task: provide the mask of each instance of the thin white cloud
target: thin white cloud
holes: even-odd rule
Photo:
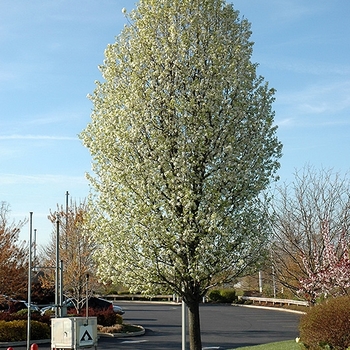
[[[11,82],[18,76],[12,71],[7,70],[3,68],[1,69],[0,70],[0,84],[3,83],[6,83]],[[5,88],[5,84],[4,85]]]
[[[12,185],[16,184],[27,185],[29,184],[34,185],[40,185],[45,186],[49,184],[51,185],[64,184],[68,184],[71,186],[76,184],[80,185],[83,183],[87,182],[84,176],[77,176],[55,175],[47,174],[31,175],[9,174],[4,173],[0,174],[0,181],[2,185]]]
[[[342,127],[346,128],[350,126],[350,120],[346,119],[334,120],[316,120],[307,118],[303,119],[295,117],[295,118],[292,117],[283,119],[279,120],[275,120],[277,125],[280,130],[284,129],[284,130],[288,129],[297,128],[314,128],[312,129],[319,128]]]
[[[259,62],[260,64],[276,70],[291,72],[294,72],[300,74],[309,74],[321,76],[322,75],[337,75],[342,76],[350,74],[350,66],[348,65],[334,63],[328,63],[320,61],[316,61],[301,59],[285,57],[279,58],[275,57],[273,61],[266,56],[266,58],[262,54],[259,58]]]
[[[63,141],[61,140],[68,141],[75,141],[79,140],[78,137],[60,136],[39,135],[21,135],[15,134],[13,135],[0,135],[0,140],[44,140]]]
[[[72,111],[48,111],[47,113],[41,114],[29,115],[23,122],[27,125],[44,125],[55,124],[63,122],[67,122],[71,123],[74,121],[79,120],[87,116],[82,112],[82,108],[80,105],[76,107],[71,107]],[[86,99],[84,102],[88,102]]]
[[[284,25],[287,22],[292,22],[296,20],[298,21],[303,18],[309,15],[315,15],[316,12],[322,12],[326,10],[329,4],[319,1],[317,7],[304,1],[288,0],[270,0],[267,5],[270,9],[270,20],[277,22],[282,22]]]
[[[298,115],[309,115],[324,114],[335,115],[350,109],[350,81],[340,81],[342,82],[321,83],[314,85],[310,85],[300,90],[292,92],[285,91],[279,94],[277,92],[277,97],[278,105],[282,105],[284,110],[288,110],[288,114],[295,113]]]
[[[292,118],[286,118],[276,121],[276,123],[278,126],[279,127],[289,127],[293,126],[294,122],[294,119]]]

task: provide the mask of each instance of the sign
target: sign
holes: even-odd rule
[[[80,326],[79,335],[79,346],[94,346],[93,331],[92,325],[82,325]]]

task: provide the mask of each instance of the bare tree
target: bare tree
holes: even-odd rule
[[[28,220],[25,219],[17,222],[9,220],[10,208],[6,202],[1,202],[0,205],[0,295],[6,295],[10,297],[16,297],[23,296],[27,289],[27,273],[28,269],[27,248],[25,242],[19,242],[19,233]]]
[[[56,234],[57,220],[59,220],[59,225],[60,259],[63,260],[63,279],[64,295],[75,300],[77,311],[79,311],[86,295],[86,288],[88,288],[90,294],[98,285],[95,275],[95,265],[92,256],[95,246],[84,233],[84,223],[86,219],[87,209],[85,202],[78,204],[71,202],[68,210],[62,206],[57,206],[56,212],[50,212],[49,219],[54,226],[49,244],[44,248],[42,253],[44,266],[55,266],[56,254]],[[54,284],[55,275],[52,269],[47,269],[45,274],[42,279],[43,285],[47,287]],[[89,283],[87,287],[87,277],[88,275]]]
[[[321,264],[321,260],[325,248],[325,244],[322,232],[322,225],[326,220],[329,224],[329,238],[336,251],[341,255],[341,234],[349,235],[350,215],[350,179],[346,176],[342,177],[337,173],[324,169],[317,171],[310,166],[306,166],[302,172],[296,172],[294,181],[290,184],[285,184],[277,188],[272,206],[275,219],[274,234],[274,240],[271,251],[275,270],[280,282],[296,294],[300,287],[300,280],[306,278],[310,272],[316,272],[316,266]]]

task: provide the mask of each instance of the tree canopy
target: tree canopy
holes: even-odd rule
[[[76,303],[75,305],[78,312],[85,301],[87,287],[90,292],[97,289],[98,284],[95,274],[95,264],[93,258],[93,253],[96,248],[96,246],[84,232],[84,222],[87,216],[87,206],[85,202],[78,203],[71,201],[69,206],[66,208],[57,205],[57,210],[51,213],[48,217],[54,226],[51,234],[51,238],[47,246],[43,249],[42,254],[43,266],[49,267],[41,278],[42,285],[47,288],[55,285],[55,273],[52,267],[56,265],[57,219],[59,224],[59,240],[60,258],[63,262],[63,293],[66,298],[72,298]],[[89,275],[89,285],[85,284]]]
[[[308,277],[300,279],[300,284],[301,288],[298,292],[308,299],[314,304],[319,296],[326,298],[330,296],[335,297],[343,296],[348,294],[350,290],[350,266],[349,245],[349,241],[347,238],[347,233],[345,228],[340,236],[339,244],[338,248],[330,241],[329,222],[325,221],[322,224],[322,235],[324,250],[321,256],[314,255],[314,265],[312,270],[310,267],[310,263],[305,253],[303,256],[303,261]]]
[[[308,280],[313,275],[321,277],[320,271],[328,271],[330,275],[336,264],[340,263],[344,264],[346,259],[342,263],[342,257],[345,251],[344,244],[348,239],[350,220],[350,184],[348,175],[343,176],[330,169],[322,169],[318,171],[308,164],[300,171],[296,171],[294,181],[288,184],[279,185],[276,189],[271,207],[274,217],[274,239],[271,252],[274,266],[279,281],[296,295],[300,288],[300,280]],[[327,265],[330,261],[326,255],[331,256],[332,248],[339,261]]]
[[[27,221],[26,219],[16,222],[15,221],[11,222],[9,218],[10,208],[9,204],[3,201],[0,204],[0,300],[3,295],[10,297],[23,297],[27,290],[27,282],[28,266],[27,251],[28,249],[25,242],[19,242],[19,233]]]
[[[100,68],[103,77],[90,97],[94,105],[90,122],[81,134],[81,139],[92,155],[94,175],[88,175],[92,185],[90,231],[101,248],[96,255],[100,276],[121,281],[132,289],[148,293],[167,290],[181,295],[190,309],[190,331],[199,327],[198,304],[211,285],[231,280],[256,261],[268,235],[268,217],[259,196],[269,184],[279,166],[278,160],[281,155],[281,145],[276,136],[272,106],[274,92],[256,72],[256,64],[251,62],[252,47],[250,25],[231,5],[221,0],[141,0],[136,9],[127,16],[129,22],[115,41],[106,48],[104,64]],[[200,337],[191,337],[191,349],[200,348]]]

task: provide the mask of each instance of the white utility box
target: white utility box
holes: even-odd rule
[[[64,318],[51,318],[51,349],[78,349],[94,347],[97,348],[97,317],[66,317]]]

